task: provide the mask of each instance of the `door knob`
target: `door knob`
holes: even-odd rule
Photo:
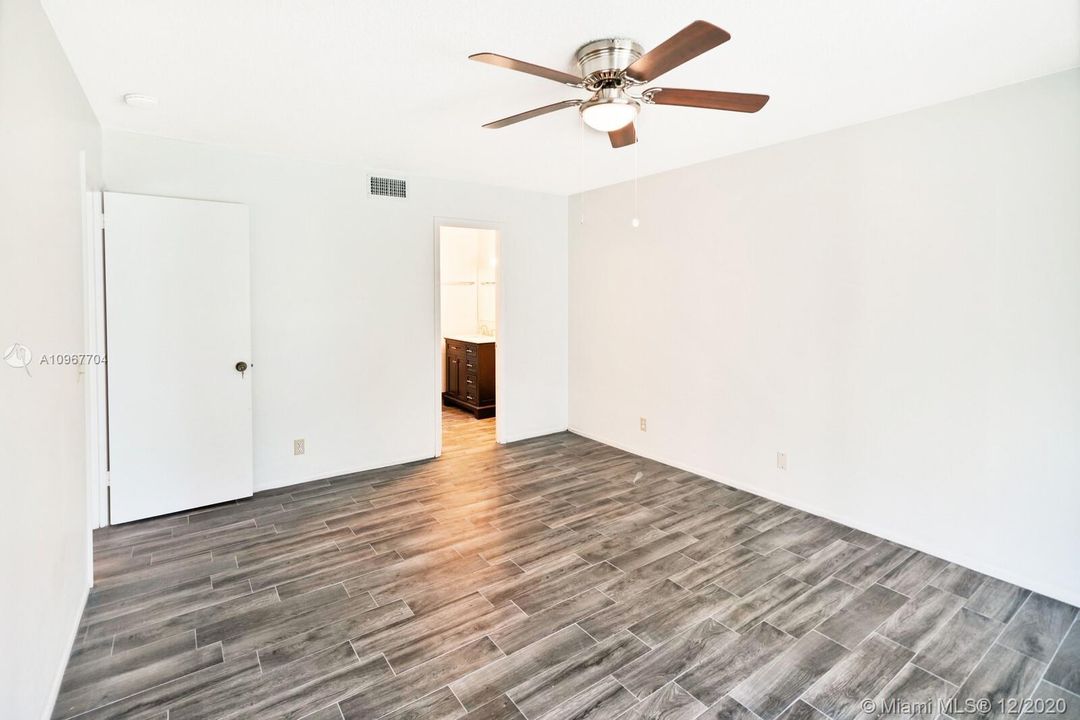
[[[243,361],[240,361],[235,364],[235,370],[240,372],[242,376],[249,367],[247,363]]]

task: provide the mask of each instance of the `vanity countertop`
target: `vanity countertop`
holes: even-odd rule
[[[461,342],[477,344],[496,343],[496,338],[492,336],[478,335],[480,334],[473,335],[463,334],[461,335],[450,335],[445,337],[445,339],[452,340],[456,340]]]

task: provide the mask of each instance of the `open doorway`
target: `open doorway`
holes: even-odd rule
[[[440,448],[443,452],[458,451],[496,442],[497,400],[498,270],[498,233],[494,228],[440,223],[437,227],[439,277],[439,362],[441,381],[439,386]]]

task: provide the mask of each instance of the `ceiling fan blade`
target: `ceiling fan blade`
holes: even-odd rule
[[[566,100],[556,103],[540,107],[485,124],[483,128],[497,129],[562,109],[580,105],[583,101],[574,99],[576,100]]]
[[[470,54],[469,59],[538,76],[575,87],[580,87],[584,84],[582,78],[567,73],[492,53],[485,53]]]
[[[769,95],[671,88],[650,88],[641,95],[646,102],[661,105],[673,105],[752,113],[757,112],[769,101]]]
[[[611,144],[613,148],[619,148],[634,144],[637,140],[635,125],[633,121],[624,127],[608,133]]]
[[[650,82],[663,74],[697,56],[729,40],[731,36],[724,30],[707,22],[699,20],[692,23],[656,47],[643,55],[625,70],[625,74],[631,79],[640,83]]]

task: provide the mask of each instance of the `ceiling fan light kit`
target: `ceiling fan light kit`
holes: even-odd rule
[[[611,132],[623,128],[634,121],[638,113],[640,105],[638,101],[631,97],[621,88],[605,88],[597,91],[594,97],[579,106],[579,110],[585,123],[590,127],[601,132]]]
[[[637,137],[634,122],[642,104],[675,105],[752,113],[761,109],[770,98],[766,95],[667,88],[648,88],[636,97],[630,92],[637,86],[649,83],[668,71],[729,40],[731,35],[715,25],[700,20],[692,23],[647,53],[633,39],[611,38],[592,41],[580,47],[575,54],[579,74],[575,75],[492,53],[471,54],[470,59],[538,76],[593,93],[587,100],[572,99],[537,108],[486,124],[485,128],[496,129],[562,109],[576,106],[588,127],[607,133],[614,148],[635,144]]]

